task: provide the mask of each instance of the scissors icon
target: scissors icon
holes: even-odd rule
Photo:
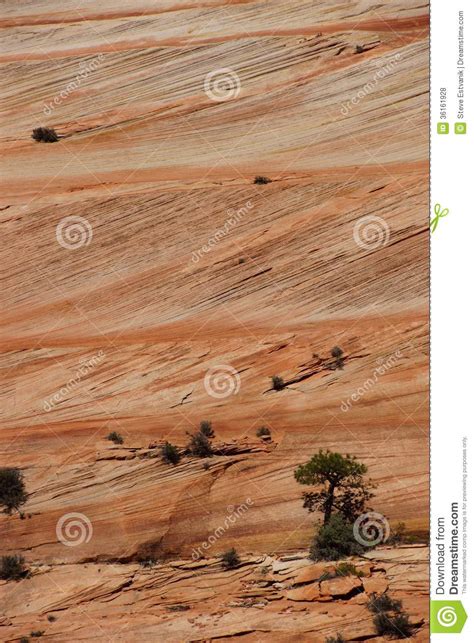
[[[441,211],[441,206],[439,203],[435,204],[434,209],[435,216],[430,222],[430,226],[432,234],[436,229],[438,225],[439,219],[448,215],[450,211],[446,208],[442,210]]]

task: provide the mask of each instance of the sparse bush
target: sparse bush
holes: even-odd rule
[[[341,371],[344,367],[343,350],[338,346],[336,346],[331,349],[331,355],[335,360],[329,364],[329,368],[332,370],[340,369]]]
[[[170,605],[165,608],[169,611],[175,612],[186,611],[190,610],[190,606],[182,604],[177,604],[173,605]]]
[[[263,426],[259,428],[256,433],[257,437],[271,437],[271,433],[270,429],[264,426]]]
[[[223,553],[222,558],[222,563],[225,569],[233,569],[239,566],[241,562],[240,558],[235,548],[233,548]]]
[[[0,579],[5,580],[19,580],[26,577],[28,574],[28,570],[25,564],[24,558],[20,555],[6,555],[1,557],[0,562]]]
[[[212,428],[212,424],[210,421],[204,420],[206,421],[201,421],[200,425],[200,429],[199,429],[202,434],[211,439],[215,437],[215,436],[214,432]]]
[[[26,502],[28,495],[26,492],[23,477],[23,473],[17,468],[0,468],[0,506],[3,506],[5,513],[10,514],[14,509],[18,510],[20,506]]]
[[[371,594],[367,603],[367,607],[374,615],[373,622],[378,636],[387,636],[390,638],[410,638],[413,627],[410,623],[408,614],[402,610],[402,601],[391,598],[387,593],[382,594]]]
[[[360,54],[364,52],[365,51],[363,46],[359,45],[356,45],[355,49],[355,53]]]
[[[285,388],[285,384],[284,379],[277,375],[273,375],[271,379],[272,381],[272,386],[273,390],[280,391],[284,389]]]
[[[392,614],[381,612],[375,616],[373,620],[377,635],[400,639],[411,637],[412,629],[408,615],[404,613]]]
[[[343,562],[336,565],[335,572],[336,576],[351,576],[363,577],[364,575],[363,571],[356,568],[354,564],[347,562]]]
[[[180,461],[181,457],[177,447],[166,441],[162,448],[162,460],[167,463],[175,465]]]
[[[400,613],[402,609],[402,602],[396,599],[392,599],[389,595],[385,593],[377,595],[373,593],[369,597],[367,604],[367,608],[373,613],[388,612]]]
[[[40,630],[38,630],[30,632],[30,636],[34,638],[38,638],[43,636],[44,635],[44,631]]]
[[[190,441],[188,445],[188,448],[192,456],[203,458],[209,457],[213,455],[212,447],[210,442],[208,438],[199,430],[197,433],[190,435]]]
[[[337,560],[354,555],[359,555],[365,550],[354,538],[352,524],[346,521],[339,513],[331,517],[328,523],[320,526],[310,546],[310,558],[315,561],[326,560]]]
[[[47,619],[50,622],[55,622],[57,619],[54,615],[50,614],[48,614]]]
[[[44,142],[48,143],[57,142],[59,138],[56,132],[53,128],[43,127],[39,127],[34,129],[33,128],[32,137],[36,142]]]
[[[210,462],[206,461],[205,461],[202,466],[203,466],[203,469],[207,471],[208,470],[209,470],[211,465]]]
[[[23,636],[19,639],[19,643],[29,643],[30,640],[29,637]]]
[[[124,440],[122,436],[117,432],[113,430],[107,437],[108,440],[113,442],[115,444],[119,445],[123,444]]]
[[[337,633],[335,637],[331,636],[326,638],[325,641],[325,643],[346,643],[346,641],[343,636],[339,633]]]
[[[268,177],[262,176],[256,176],[254,179],[254,184],[261,185],[267,184],[273,182]]]
[[[158,561],[157,554],[157,543],[149,541],[140,545],[137,552],[136,560],[142,567],[147,568],[153,567]]]
[[[399,545],[407,540],[406,529],[406,525],[402,522],[398,522],[392,530],[391,530],[389,538],[387,539],[386,544],[393,545]]]
[[[320,576],[318,580],[319,582],[336,578],[340,577],[355,576],[360,578],[366,576],[362,571],[357,569],[352,563],[343,562],[337,565],[333,571],[326,571]]]

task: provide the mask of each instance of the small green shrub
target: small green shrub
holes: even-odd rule
[[[273,390],[280,391],[284,389],[285,388],[285,384],[284,379],[277,375],[273,375],[271,379],[272,381],[272,386]]]
[[[239,566],[241,562],[240,558],[235,548],[232,548],[224,553],[222,556],[222,564],[225,569],[233,569]]]
[[[340,577],[355,576],[360,578],[366,576],[362,571],[357,569],[352,563],[343,562],[339,564],[335,567],[334,571],[327,571],[322,574],[318,579],[319,582],[336,578]]]
[[[50,622],[55,622],[57,619],[54,615],[50,614],[48,614],[47,619]]]
[[[256,432],[257,437],[264,437],[266,436],[271,437],[271,433],[270,429],[264,426],[261,426]]]
[[[264,185],[273,182],[268,177],[260,176],[256,176],[254,179],[254,184],[260,185]]]
[[[107,439],[115,444],[120,445],[124,443],[124,439],[123,438],[118,432],[114,431],[107,436]]]
[[[406,533],[406,526],[404,522],[398,522],[392,530],[391,530],[389,538],[387,539],[386,544],[391,545],[395,545],[395,546],[407,541],[409,538]]]
[[[325,639],[325,643],[346,643],[346,641],[343,636],[339,633],[337,633],[335,637],[331,636],[330,636]]]
[[[392,598],[387,594],[383,594],[371,594],[367,603],[367,607],[374,615],[373,621],[376,631],[379,636],[385,636],[398,639],[411,637],[413,627],[410,623],[408,614],[403,609],[402,602]]]
[[[190,436],[190,441],[188,445],[189,452],[194,456],[198,457],[203,458],[209,457],[213,455],[212,447],[210,442],[208,438],[199,430],[198,432]]]
[[[3,506],[5,513],[9,514],[14,510],[18,510],[20,506],[26,502],[28,495],[26,492],[24,483],[23,474],[18,468],[0,468],[0,506]]]
[[[351,563],[347,562],[342,562],[337,565],[335,569],[335,574],[338,576],[354,576],[361,577],[365,576],[362,570],[357,569],[355,565]]]
[[[331,349],[331,355],[335,360],[328,366],[332,370],[340,369],[341,371],[344,367],[343,350],[338,346],[336,346]]]
[[[385,636],[398,639],[410,638],[412,633],[412,625],[410,624],[408,615],[404,613],[395,614],[393,615],[385,612],[381,612],[375,616],[373,620],[376,631],[379,636]]]
[[[190,607],[189,605],[180,604],[176,604],[174,605],[170,605],[165,608],[169,611],[176,612],[187,611],[191,608]]]
[[[59,138],[56,132],[53,128],[43,127],[39,127],[34,129],[33,128],[32,137],[36,142],[43,142],[47,143],[58,142]]]
[[[344,520],[341,515],[337,514],[332,516],[327,524],[319,527],[310,547],[310,558],[315,561],[326,560],[337,560],[355,555],[359,555],[365,550],[354,538],[352,524]]]
[[[166,442],[163,446],[161,451],[162,455],[162,460],[167,463],[175,465],[180,461],[181,457],[177,447],[168,442]]]
[[[202,434],[211,439],[215,437],[214,431],[213,431],[212,427],[212,423],[209,421],[201,421],[200,425],[200,429],[199,429]]]
[[[5,580],[19,580],[26,577],[28,574],[28,570],[25,564],[24,558],[20,555],[6,555],[1,557],[0,562],[0,579]]]
[[[402,602],[396,599],[392,599],[389,595],[385,593],[379,595],[373,593],[369,597],[367,604],[367,608],[374,613],[387,612],[391,612],[400,613],[402,609]]]

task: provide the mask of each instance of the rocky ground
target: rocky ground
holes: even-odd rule
[[[148,568],[135,564],[86,564],[41,565],[32,567],[32,576],[10,587],[0,583],[0,596],[8,614],[1,619],[2,640],[12,641],[31,631],[44,631],[45,641],[84,641],[99,638],[104,641],[219,641],[237,637],[245,641],[270,641],[287,642],[296,640],[323,642],[327,636],[335,636],[339,631],[348,641],[381,640],[374,632],[372,617],[366,606],[368,594],[389,591],[391,596],[402,599],[413,626],[413,640],[428,641],[426,610],[428,600],[427,546],[404,546],[400,548],[381,548],[354,562],[361,577],[355,575],[319,580],[334,571],[334,563],[312,563],[304,552],[281,555],[244,556],[238,569],[223,570],[219,559],[178,560]]]

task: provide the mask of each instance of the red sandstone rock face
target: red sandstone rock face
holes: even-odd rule
[[[352,576],[294,586],[301,581],[302,572],[316,568],[301,552],[283,567],[280,561],[270,556],[246,556],[236,570],[224,571],[218,559],[207,559],[199,563],[181,560],[147,569],[131,564],[83,564],[33,567],[31,577],[13,585],[0,582],[0,597],[6,613],[1,624],[7,640],[16,638],[33,629],[43,629],[51,640],[93,640],[99,630],[103,639],[130,641],[138,640],[203,641],[244,636],[252,641],[263,640],[291,641],[297,636],[305,641],[323,641],[341,631],[348,640],[374,638],[372,616],[366,607],[368,594],[363,588],[373,577],[356,578]],[[372,559],[381,578],[388,583],[391,596],[402,599],[415,629],[414,639],[427,642],[426,608],[428,601],[427,547],[400,549],[384,549],[373,552]],[[396,590],[409,555],[410,577],[424,589]],[[57,620],[48,621],[48,614]]]
[[[364,602],[366,594],[387,588],[402,598],[414,620],[427,619],[427,564],[420,548],[375,551],[375,566],[364,562],[367,577],[318,581],[319,565],[287,553],[307,549],[317,517],[304,511],[293,470],[321,447],[350,452],[366,463],[377,488],[372,505],[395,525],[401,519],[415,536],[428,530],[427,339],[428,6],[407,2],[281,0],[190,3],[179,0],[99,3],[49,0],[38,4],[7,2],[0,23],[6,36],[0,57],[6,76],[0,216],[3,267],[1,335],[1,464],[22,468],[30,495],[24,517],[0,515],[3,553],[22,553],[33,568],[33,577],[15,584],[1,582],[0,638],[8,640],[43,628],[54,641],[96,639],[193,641],[245,636],[247,640],[320,641],[340,630],[348,639],[374,634]],[[217,454],[205,462],[185,454],[176,468],[161,462],[160,445],[168,439],[184,452],[188,436],[204,418],[213,421]],[[234,99],[217,102],[204,91],[205,75],[218,68],[236,71],[239,91]],[[86,219],[84,243],[73,250],[58,242],[58,226],[66,216]],[[384,219],[381,244],[364,246],[354,240],[356,225],[367,215]],[[229,396],[210,395],[205,376],[218,366],[232,366]],[[213,558],[235,546],[246,562],[236,570],[224,573]],[[63,543],[62,518],[82,514],[75,547]],[[36,144],[29,136],[37,126],[54,127],[63,138],[56,144]],[[330,349],[337,344],[344,349],[344,370],[332,370]],[[72,90],[66,86],[93,60],[94,70]],[[270,390],[270,376],[279,374],[288,385],[282,392]],[[136,559],[159,558],[159,566],[143,570]],[[123,435],[124,445],[115,445],[104,438],[113,430]],[[261,425],[271,428],[271,441],[255,437]],[[271,177],[271,184],[254,185],[256,175]],[[191,560],[196,551],[208,558],[203,562]],[[59,616],[53,624],[44,620],[49,612]],[[425,624],[414,637],[427,638]],[[388,68],[372,87],[375,73]]]

